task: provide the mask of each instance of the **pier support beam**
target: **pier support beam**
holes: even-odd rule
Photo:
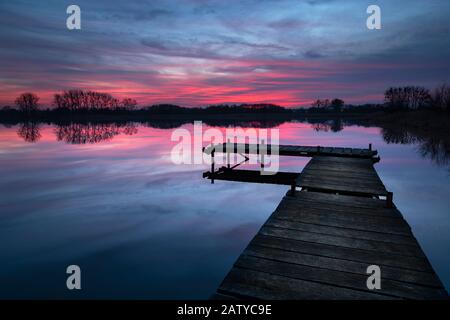
[[[291,197],[295,197],[296,187],[296,180],[293,180],[291,184],[291,188],[290,189],[289,194]]]
[[[264,156],[267,152],[267,145],[265,145],[265,139],[261,140],[261,143],[259,147],[260,158],[260,162],[261,172],[265,171],[264,170]]]
[[[226,150],[227,160],[227,168],[230,169],[230,152],[229,148],[231,148],[228,146],[232,145],[230,143],[230,139],[228,139],[227,142]]]
[[[214,180],[215,164],[215,151],[214,149],[211,153],[211,172],[212,176],[211,179],[211,183],[214,184]]]
[[[388,208],[393,208],[393,192],[388,192],[386,198],[387,209]]]

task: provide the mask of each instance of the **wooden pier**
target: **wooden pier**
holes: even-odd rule
[[[255,173],[250,173],[246,170],[234,170],[227,167],[204,174],[209,179],[245,181],[284,184],[292,186],[275,210],[240,256],[213,296],[216,299],[431,299],[448,299],[448,295],[406,222],[392,201],[392,193],[387,191],[372,165],[380,159],[375,157],[376,152],[369,149],[331,148],[318,147],[320,152],[309,147],[279,146],[283,152],[297,148],[299,156],[308,156],[312,158],[301,173],[279,173],[277,177],[257,178]],[[367,286],[367,268],[372,265],[379,266],[381,271],[381,289],[370,290]],[[206,150],[214,153],[214,148]],[[327,150],[325,156],[321,150]]]
[[[377,151],[372,149],[370,144],[368,149],[354,148],[334,147],[312,146],[277,145],[273,146],[269,144],[254,144],[232,143],[223,143],[206,147],[203,151],[207,154],[211,154],[219,152],[226,153],[260,154],[262,149],[269,155],[275,152],[281,156],[304,156],[308,157],[319,156],[330,156],[352,158],[362,158],[376,160]]]

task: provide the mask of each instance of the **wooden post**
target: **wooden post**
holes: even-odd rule
[[[386,199],[388,209],[389,208],[393,208],[393,192],[388,192]]]
[[[214,175],[215,167],[214,169],[215,163],[215,157],[214,159],[215,153],[215,149],[213,149],[211,153],[211,175],[212,173],[211,179],[211,183],[214,184]]]
[[[372,151],[372,143],[369,143],[369,150]]]
[[[261,167],[261,171],[265,170],[264,169],[264,147],[265,142],[263,138],[261,141],[261,148],[259,148],[259,149],[261,156],[260,163]],[[263,150],[261,150],[262,148]]]
[[[230,154],[229,150],[230,140],[229,138],[227,141],[226,149],[227,157],[227,168],[230,169]]]
[[[291,184],[290,195],[290,196],[295,197],[296,187],[296,180],[293,180]]]

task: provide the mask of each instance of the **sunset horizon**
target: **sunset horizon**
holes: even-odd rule
[[[230,0],[0,0],[0,235],[0,303],[11,302],[12,312],[64,304],[65,311],[84,311],[84,306],[113,311],[123,308],[128,318],[135,309],[165,319],[286,319],[325,312],[336,318],[341,308],[345,316],[380,313],[380,319],[386,319],[392,308],[404,311],[448,309],[450,284],[450,70],[450,0]],[[385,301],[369,305],[361,301]],[[21,307],[32,300],[32,308]]]
[[[12,105],[16,97],[24,92],[32,92],[40,96],[40,104],[50,106],[54,95],[64,90],[79,89],[109,93],[120,99],[126,97],[136,99],[140,106],[165,103],[171,103],[189,107],[198,107],[214,104],[271,103],[289,107],[306,107],[315,99],[340,98],[351,104],[382,103],[384,90],[392,86],[418,85],[430,88],[449,81],[450,70],[446,61],[450,60],[449,39],[438,36],[448,31],[450,26],[442,6],[450,6],[445,2],[402,4],[383,1],[383,29],[370,31],[366,27],[366,4],[356,1],[342,2],[332,1],[265,1],[263,5],[256,0],[229,6],[219,1],[209,1],[207,5],[188,0],[179,5],[169,1],[142,3],[134,0],[121,3],[78,1],[82,11],[81,30],[69,30],[65,27],[67,15],[64,4],[54,0],[38,4],[25,1],[4,2],[0,4],[0,47],[0,105]],[[414,81],[409,77],[414,73]]]

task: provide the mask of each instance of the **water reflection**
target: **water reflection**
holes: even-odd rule
[[[208,166],[174,165],[170,158],[171,151],[176,142],[171,142],[172,130],[157,129],[157,120],[151,123],[100,123],[16,124],[10,128],[0,125],[0,231],[4,240],[0,242],[0,298],[81,298],[192,299],[209,298],[247,244],[276,207],[289,187],[283,186],[228,182],[222,181],[213,185],[201,178]],[[379,127],[366,127],[351,125],[345,119],[343,131],[333,132],[330,121],[328,131],[313,130],[311,122],[287,122],[278,126],[281,144],[300,144],[363,147],[372,141],[383,159],[377,166],[377,170],[388,188],[394,192],[396,204],[407,220],[432,264],[446,286],[450,286],[450,261],[447,245],[450,241],[448,209],[450,205],[449,178],[441,167],[433,166],[414,149],[423,140],[413,140],[413,133],[383,131],[381,136]],[[77,294],[65,289],[65,267],[77,263],[85,272],[86,287]],[[291,172],[299,172],[309,158],[282,157],[280,167]],[[192,123],[182,126],[191,133],[194,129]],[[162,121],[160,127],[177,122]],[[250,126],[252,122],[242,122],[241,127]],[[386,139],[396,142],[387,146]],[[431,154],[437,152],[431,143]],[[222,132],[227,128],[215,126]]]
[[[40,127],[39,123],[35,122],[27,122],[21,124],[17,132],[18,136],[24,139],[24,141],[32,143],[36,142],[41,138]]]
[[[390,125],[388,126],[383,126],[381,132],[384,141],[389,144],[412,144],[417,146],[417,152],[423,157],[440,166],[445,166],[449,164],[450,158],[450,137],[444,133],[421,129]],[[106,123],[61,123],[55,124],[55,135],[57,141],[63,141],[69,144],[93,144],[108,141],[121,134],[128,135],[134,135],[138,133],[138,125],[143,125],[131,122],[110,122]],[[231,125],[243,127],[262,128],[267,128],[276,127],[281,125],[286,121],[280,120],[260,120],[256,121],[246,120],[235,121],[225,119],[205,120],[206,125],[223,127]],[[305,122],[310,123],[313,130],[317,132],[332,132],[336,133],[342,131],[347,122],[342,119],[305,119]],[[32,143],[38,142],[41,137],[40,129],[41,125],[37,122],[20,123],[17,133],[24,141]],[[155,119],[144,123],[149,128],[167,129],[177,128],[190,121],[180,120],[161,120]]]
[[[400,127],[387,127],[382,129],[381,133],[385,142],[389,144],[391,143],[396,144],[411,144],[415,145],[418,152],[422,157],[430,160],[434,163],[440,166],[445,166],[449,164],[450,156],[450,137],[444,134],[427,130],[411,129]]]
[[[321,131],[326,132],[330,131],[335,132],[339,132],[344,129],[344,125],[342,119],[322,120],[323,119],[315,120],[309,120],[309,122],[313,124],[311,126],[315,131],[319,132]]]
[[[97,143],[110,140],[114,137],[122,133],[128,135],[132,135],[138,132],[136,125],[132,123],[121,124],[113,123],[99,123],[93,124],[71,123],[67,125],[57,125],[55,131],[56,137],[58,141],[63,141],[70,144],[76,144]]]

